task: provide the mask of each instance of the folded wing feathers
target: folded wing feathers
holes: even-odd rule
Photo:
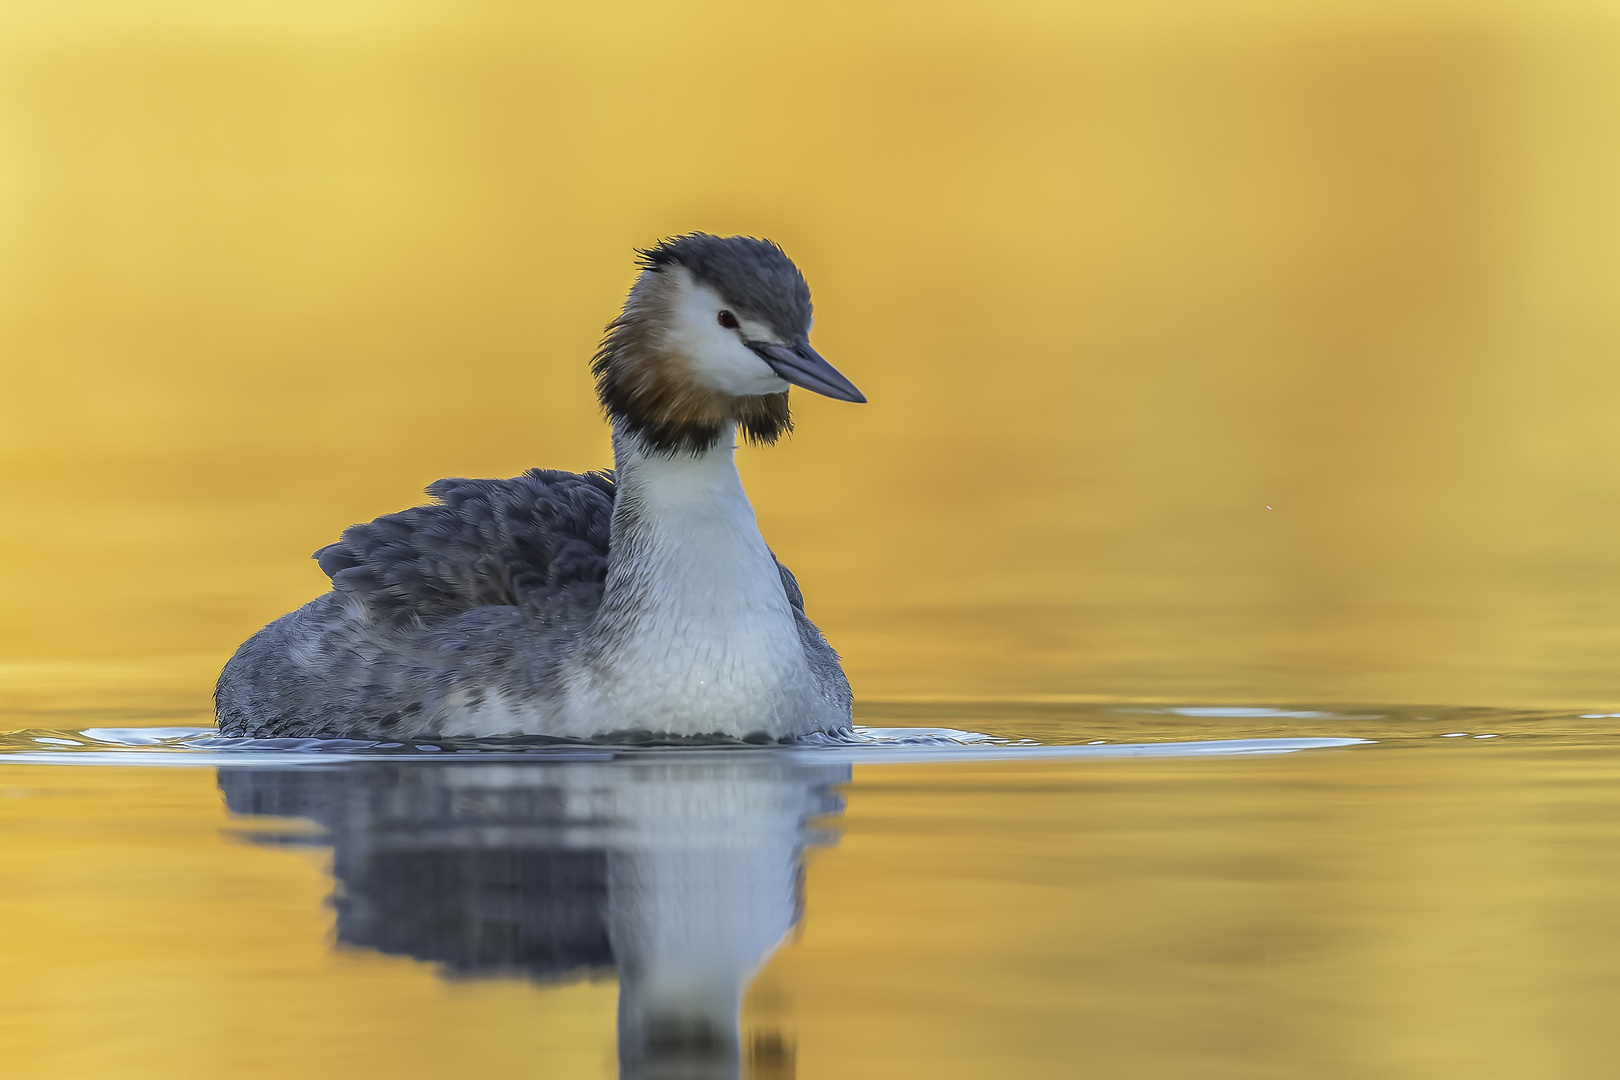
[[[347,528],[339,542],[317,551],[314,557],[338,590],[363,604],[374,616],[398,618],[445,616],[487,605],[542,606],[560,591],[575,586],[599,587],[605,577],[614,486],[611,474],[533,470],[510,480],[443,479],[427,488],[438,504],[416,507]]]

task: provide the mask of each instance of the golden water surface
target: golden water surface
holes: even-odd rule
[[[749,991],[744,1023],[791,1048],[750,1065],[757,1076],[1604,1077],[1612,1068],[1620,957],[1616,905],[1620,676],[1620,9],[1606,0],[1210,0],[799,3],[104,0],[70,5],[0,2],[0,729],[207,723],[212,678],[238,641],[325,587],[308,555],[350,523],[411,504],[433,478],[609,464],[585,363],[633,277],[631,248],[690,229],[772,236],[802,265],[816,295],[815,345],[869,395],[862,407],[795,394],[795,437],[742,460],[761,526],[844,659],[866,720],[966,727],[1068,742],[1304,734],[1377,738],[1375,745],[1263,758],[855,767],[838,843],[807,856],[804,921]],[[0,1055],[16,1077],[601,1075],[613,1069],[614,981],[443,980],[425,963],[333,943],[325,849],[234,840],[213,770],[1,766]],[[1229,719],[1107,712],[1111,705],[1261,706],[1379,720]]]

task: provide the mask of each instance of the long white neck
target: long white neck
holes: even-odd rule
[[[734,462],[734,431],[729,426],[718,446],[701,454],[650,454],[637,437],[616,428],[614,441],[617,481],[608,572],[602,606],[569,670],[568,728],[578,722],[597,735],[606,730],[778,737],[805,733],[839,723],[811,673],[792,608],[773,557],[761,535]]]

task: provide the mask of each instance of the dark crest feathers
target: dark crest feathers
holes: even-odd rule
[[[782,339],[789,340],[808,335],[812,318],[810,289],[801,272],[779,245],[770,240],[743,236],[723,237],[697,232],[667,239],[650,248],[637,250],[639,268],[659,272],[673,263],[686,268],[697,282],[708,285],[748,315],[771,326]]]

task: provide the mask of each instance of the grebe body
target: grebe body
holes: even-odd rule
[[[796,267],[774,244],[750,238],[692,234],[642,252],[642,272],[593,363],[599,399],[613,426],[614,472],[581,474],[536,470],[509,480],[441,480],[427,490],[438,501],[352,527],[315,555],[333,590],[260,630],[227,662],[215,693],[220,730],[224,736],[431,739],[536,735],[567,738],[718,737],[765,742],[848,727],[852,696],[836,654],[806,616],[798,585],[761,536],[733,459],[737,439],[770,444],[791,428],[787,399],[790,383],[847,401],[865,401],[857,389],[809,347],[810,293]]]

